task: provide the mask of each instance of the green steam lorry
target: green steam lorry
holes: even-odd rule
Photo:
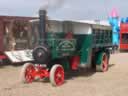
[[[37,77],[41,79],[45,78],[49,78],[50,81],[52,85],[57,86],[62,85],[64,82],[65,72],[68,70],[77,70],[80,68],[94,68],[97,70],[95,71],[105,72],[108,70],[110,54],[109,50],[112,46],[112,31],[110,26],[98,24],[91,24],[80,21],[68,21],[50,20],[46,20],[46,11],[44,10],[40,10],[39,13],[39,20],[37,20],[31,21],[32,25],[32,34],[33,34],[32,38],[33,44],[35,47],[32,51],[32,55],[34,62],[34,63],[30,62],[23,65],[21,72],[21,80],[24,82],[30,83],[37,78]]]

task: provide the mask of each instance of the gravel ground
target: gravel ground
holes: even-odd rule
[[[48,82],[34,82],[31,84],[21,84],[19,81],[19,76],[20,70],[22,66],[4,66],[0,67],[0,96],[128,96],[128,61],[127,56],[128,58],[128,53],[118,53],[116,54],[111,56],[110,65],[109,71],[104,73],[96,72],[97,73],[91,72],[86,72],[80,73],[75,76],[68,76],[71,78],[67,78],[65,84],[59,87],[52,87],[50,83]]]

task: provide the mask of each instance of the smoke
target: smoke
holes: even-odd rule
[[[60,8],[60,6],[61,8],[64,2],[64,0],[42,0],[44,1],[41,6],[40,9],[45,10],[56,10]]]

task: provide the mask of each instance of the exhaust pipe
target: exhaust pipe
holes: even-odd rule
[[[46,44],[46,14],[47,14],[46,10],[41,10],[40,8],[39,13],[39,44],[43,44],[42,43]]]
[[[34,59],[36,63],[43,64],[48,64],[48,62],[50,58],[50,51],[46,41],[47,37],[46,30],[46,10],[39,10],[39,45],[37,47],[33,49],[33,53],[32,54]]]

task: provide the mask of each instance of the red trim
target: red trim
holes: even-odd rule
[[[80,56],[73,56],[71,59],[71,69],[73,70],[77,70],[78,68],[79,63],[80,65]]]
[[[65,38],[68,39],[72,39],[73,37],[73,33],[72,32],[68,32],[68,34],[67,32]]]
[[[128,50],[128,44],[122,44],[122,39],[123,39],[122,35],[124,34],[128,34],[128,23],[121,23],[120,26],[120,49],[123,50]]]
[[[36,67],[30,66],[26,69],[25,76],[27,82],[30,83],[36,78],[34,77],[39,77],[41,79],[48,77],[49,77],[49,73],[48,70],[43,67],[39,64],[40,65],[34,66]]]
[[[128,33],[128,23],[121,23],[120,26],[120,33]]]
[[[34,76],[35,70],[34,66],[28,66],[26,69],[25,74],[25,78],[28,83],[30,83],[34,80]]]
[[[104,55],[103,57],[102,64],[103,72],[107,71],[108,67],[108,59],[107,55]]]
[[[38,64],[35,68],[37,69],[34,75],[40,77],[41,79],[47,77],[49,77],[49,73],[47,69],[46,71],[46,68],[42,67],[43,66],[39,64],[39,66]]]
[[[120,44],[120,49],[127,49],[128,51],[128,44]]]
[[[0,55],[0,59],[6,59],[9,58],[5,55]]]

